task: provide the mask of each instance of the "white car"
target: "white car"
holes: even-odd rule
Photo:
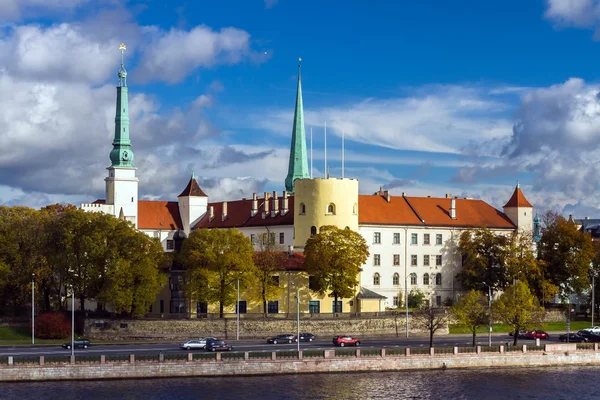
[[[595,326],[593,327],[584,329],[582,330],[587,331],[597,335],[600,335],[600,326]]]
[[[188,350],[195,349],[205,349],[207,344],[211,341],[213,341],[217,339],[210,337],[206,337],[208,338],[201,338],[197,340],[190,340],[180,344],[180,348]]]

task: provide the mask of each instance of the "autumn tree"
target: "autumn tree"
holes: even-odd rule
[[[481,326],[487,325],[489,322],[489,309],[486,298],[481,292],[474,290],[470,290],[467,294],[462,297],[451,309],[453,315],[459,323],[468,328],[472,333],[472,341],[474,347],[476,344],[476,331]]]
[[[336,305],[339,298],[350,298],[354,296],[356,287],[359,283],[359,274],[362,266],[366,261],[369,255],[369,248],[364,238],[358,233],[350,229],[340,229],[331,225],[321,226],[319,233],[313,235],[307,240],[304,251],[306,257],[305,264],[307,271],[313,277],[315,290],[322,295],[329,292],[329,296],[334,298]]]
[[[448,320],[448,315],[445,310],[428,307],[413,312],[412,316],[412,320],[415,328],[427,331],[429,334],[429,347],[433,347],[433,339],[436,332],[441,329],[447,326]]]
[[[236,229],[199,229],[192,232],[182,245],[181,258],[186,267],[186,286],[189,293],[198,299],[210,303],[219,302],[219,314],[223,319],[224,307],[234,305],[236,301],[236,281],[239,280],[241,291],[251,286],[255,279],[256,271],[253,260],[253,247],[250,239]]]
[[[517,344],[519,331],[541,323],[543,322],[544,314],[544,309],[540,306],[536,297],[532,295],[529,288],[525,282],[518,281],[513,285],[507,287],[500,297],[493,302],[492,311],[496,319],[512,327],[514,340],[513,345]]]
[[[477,290],[481,292],[487,291],[487,285],[491,286],[492,290],[502,290],[508,283],[509,277],[505,266],[505,262],[507,257],[507,248],[510,238],[505,235],[497,234],[486,228],[470,229],[463,232],[460,237],[458,251],[462,255],[463,265],[461,272],[457,274],[457,278],[461,281],[464,288],[468,290]]]
[[[281,270],[288,257],[281,245],[276,244],[274,236],[268,233],[258,234],[255,245],[257,250],[254,254],[254,263],[256,267],[256,273],[257,283],[256,287],[263,305],[263,313],[267,314],[268,301],[278,299],[281,292],[279,281],[275,279],[275,274]]]

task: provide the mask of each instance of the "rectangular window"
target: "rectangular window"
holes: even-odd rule
[[[269,314],[276,313],[280,312],[279,311],[279,303],[276,299],[276,301],[269,301],[268,304],[268,310],[267,310]]]
[[[380,254],[374,254],[373,263],[374,266],[380,266]]]
[[[316,278],[313,276],[309,276],[309,289],[314,291],[318,290],[318,288],[316,282]]]
[[[424,234],[423,240],[423,244],[425,245],[429,245],[430,243],[430,234]]]
[[[270,232],[269,235],[269,244],[274,245],[275,243],[275,234],[274,232]]]
[[[173,250],[174,248],[174,241],[172,240],[167,240],[166,243],[167,250]]]
[[[373,241],[374,244],[380,244],[381,242],[381,233],[379,232],[374,232],[374,236]]]
[[[343,304],[342,300],[338,300],[336,303],[336,301],[332,301],[332,312],[335,313],[341,313],[343,308]]]
[[[436,255],[436,266],[441,266],[442,264],[442,255]]]
[[[208,312],[208,304],[205,302],[197,302],[196,306],[196,310],[197,314],[207,314]]]
[[[256,236],[255,234],[251,234],[250,236],[251,242],[253,245],[256,244]]]
[[[417,245],[418,243],[418,237],[417,233],[412,233],[411,236],[411,245]]]
[[[150,304],[149,309],[149,311],[147,312],[152,313],[153,311],[153,304]],[[103,327],[103,324],[102,325]]]
[[[430,256],[428,255],[424,255],[423,258],[423,265],[425,266],[429,266],[430,264]]]
[[[417,266],[417,255],[411,255],[411,266]]]
[[[417,275],[414,273],[413,272],[410,276],[411,285],[417,285]]]
[[[441,296],[436,296],[436,306],[439,306],[437,307],[441,306],[441,301],[442,303]]]
[[[319,314],[320,312],[320,301],[318,300],[310,300],[309,303],[309,313],[315,314]]]
[[[394,233],[393,236],[393,244],[400,244],[400,233]]]
[[[285,242],[285,236],[284,232],[280,232],[279,237],[279,244],[284,244]]]
[[[436,245],[442,245],[442,234],[436,234]]]
[[[399,298],[398,296],[394,296],[393,299],[393,307],[398,307],[399,303]]]
[[[394,254],[393,257],[393,265],[395,266],[399,266],[400,264],[400,255],[398,254]]]
[[[247,301],[243,300],[239,301],[239,312],[240,314],[244,314],[247,313]],[[236,314],[237,312],[237,305],[236,307]]]
[[[160,300],[160,312],[161,314],[164,313],[164,300]]]
[[[272,275],[272,281],[273,285],[279,287],[280,283],[280,277],[278,275],[274,275],[273,277]]]

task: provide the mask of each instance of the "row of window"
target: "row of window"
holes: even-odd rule
[[[399,298],[398,296],[394,296],[393,299],[393,305],[394,307],[398,307],[399,303]],[[437,297],[436,295],[436,306],[438,306],[438,307],[442,305],[442,297],[438,295]],[[425,300],[426,304],[428,304],[429,300]]]
[[[374,232],[373,241],[374,244],[381,244],[382,239],[381,232]],[[431,236],[428,232],[423,235],[423,245],[430,245],[431,240]],[[411,245],[418,245],[418,233],[411,233]],[[400,244],[400,233],[396,231],[393,235],[393,244]],[[436,234],[435,241],[435,245],[442,245],[443,241],[443,237],[442,234]]]
[[[431,278],[432,280],[435,279],[435,285],[442,285],[442,276],[440,272],[434,275],[432,273]],[[380,286],[381,276],[378,272],[373,275],[373,286]],[[400,277],[398,273],[394,273],[392,278],[394,287],[400,285]],[[408,276],[410,277],[411,285],[417,285],[417,273],[412,273]],[[423,285],[430,285],[430,275],[426,273],[423,276]]]
[[[442,266],[442,255],[437,255],[433,256],[427,255],[423,255],[423,266],[430,266],[430,258],[435,256],[435,266]],[[381,266],[381,254],[373,254],[373,266]],[[393,254],[393,266],[400,266],[400,254]],[[411,266],[418,266],[418,255],[411,255]]]
[[[320,300],[309,300],[308,305],[309,309],[309,313],[317,314],[321,312],[320,305]],[[273,301],[268,301],[267,306],[267,313],[271,314],[275,314],[279,313],[279,300]],[[243,314],[247,313],[247,300],[240,300],[236,306],[235,311],[237,314],[239,306],[239,313]],[[332,301],[332,313],[339,313],[343,312],[343,301],[341,300],[336,301],[338,302]],[[197,313],[207,313],[206,303],[197,303]]]
[[[333,203],[329,203],[327,206],[326,210],[326,214],[331,215],[336,215],[336,205]],[[305,215],[306,213],[306,206],[304,203],[300,203],[299,210],[299,215]],[[353,210],[353,215],[357,215],[358,211],[358,207],[357,203],[354,203]]]
[[[274,245],[276,240],[276,233],[274,232],[269,232],[268,235],[268,239],[269,243],[268,244]],[[279,236],[279,244],[284,244],[285,242],[285,233],[280,231]],[[250,237],[251,241],[254,245],[258,244],[258,236],[255,234],[251,234]]]

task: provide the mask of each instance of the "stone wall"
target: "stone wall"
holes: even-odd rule
[[[139,339],[143,338],[162,339],[187,339],[195,337],[210,336],[228,339],[236,338],[236,319],[157,320],[139,319],[135,320],[95,319],[87,319],[85,326],[85,335],[98,339]],[[309,332],[319,337],[324,337],[344,334],[362,336],[405,334],[405,317],[381,317],[365,319],[300,319],[300,332]],[[296,320],[291,319],[240,319],[240,338],[265,338],[279,334],[297,332]],[[436,334],[448,334],[448,328],[436,332]],[[422,331],[410,329],[410,333],[423,333]]]

